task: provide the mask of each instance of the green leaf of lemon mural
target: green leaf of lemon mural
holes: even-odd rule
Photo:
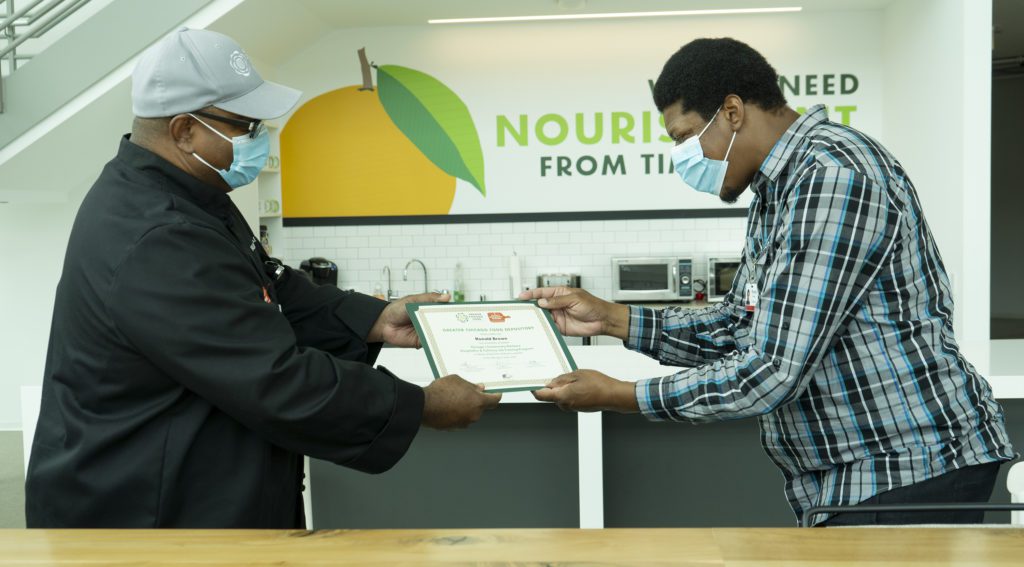
[[[465,103],[450,89],[434,77],[410,68],[393,65],[380,65],[378,69],[378,90],[381,103],[394,124],[429,160],[446,173],[468,182],[478,189],[482,195],[486,195],[483,155],[477,131]]]

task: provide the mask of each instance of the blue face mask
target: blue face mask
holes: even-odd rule
[[[736,135],[735,131],[722,161],[706,158],[700,142],[700,138],[715,120],[721,108],[720,106],[715,114],[700,133],[673,147],[671,154],[675,170],[684,182],[696,190],[715,195],[720,195],[728,165],[727,159]]]
[[[226,136],[195,116],[190,114],[194,118],[219,136],[232,144],[233,150],[233,161],[227,170],[218,169],[197,154],[191,154],[198,160],[218,173],[228,185],[232,189],[246,185],[254,181],[267,162],[270,150],[269,137],[269,132],[265,129],[254,137],[244,134],[230,139]]]

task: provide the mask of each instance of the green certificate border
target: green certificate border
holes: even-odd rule
[[[566,360],[573,371],[579,370],[550,312],[540,307],[535,300],[530,301],[508,300],[506,301],[487,301],[452,303],[410,303],[406,305],[407,312],[418,336],[422,347],[426,354],[434,379],[441,377],[435,361],[434,355],[429,345],[422,325],[418,317],[418,312],[421,306],[459,306],[464,305],[469,306],[523,304],[532,304],[542,312],[551,329]],[[502,392],[535,391],[543,387],[512,387],[510,388],[498,388],[485,390],[489,392]]]

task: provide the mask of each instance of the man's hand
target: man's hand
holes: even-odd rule
[[[546,388],[532,392],[538,401],[554,402],[560,409],[567,411],[615,411],[621,413],[636,413],[640,411],[638,402],[635,395],[635,387],[633,383],[617,380],[594,370],[578,370],[571,373],[562,375],[548,383]]]
[[[435,429],[447,430],[464,428],[477,421],[485,410],[496,408],[501,399],[501,394],[488,394],[483,392],[483,386],[470,383],[455,375],[449,375],[434,381],[424,388],[424,407],[422,425]]]
[[[420,341],[406,309],[406,303],[447,303],[450,299],[449,294],[426,293],[422,294],[407,296],[392,302],[385,308],[372,328],[366,339],[366,343],[375,343],[386,342],[395,346],[417,348],[421,346]]]
[[[625,341],[628,337],[629,311],[628,306],[613,303],[602,300],[581,289],[562,287],[538,288],[522,292],[519,296],[520,300],[538,299],[539,306],[550,311],[555,322],[561,332],[568,336],[581,336],[610,335]]]

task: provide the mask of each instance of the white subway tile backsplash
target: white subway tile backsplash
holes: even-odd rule
[[[590,232],[577,231],[569,235],[569,242],[576,243],[592,243],[594,235]]]
[[[577,221],[565,221],[557,223],[557,232],[578,232],[582,230],[581,222]]]
[[[323,255],[339,265],[339,285],[371,294],[376,285],[387,286],[381,268],[391,266],[393,287],[399,293],[418,293],[424,286],[419,266],[409,268],[409,281],[402,281],[402,268],[414,257],[423,261],[428,268],[430,289],[452,289],[455,264],[462,263],[467,300],[477,300],[481,294],[495,300],[509,299],[510,293],[508,279],[509,257],[514,253],[519,256],[523,286],[534,287],[538,273],[569,272],[581,274],[584,286],[597,295],[607,297],[611,290],[611,257],[693,255],[702,274],[707,256],[738,256],[743,246],[746,220],[738,217],[714,219],[673,219],[492,223],[486,224],[348,226],[332,227],[290,227],[282,229],[273,243],[276,255],[295,267],[303,259]]]
[[[494,245],[490,247],[490,255],[493,256],[507,257],[512,255],[514,251],[514,247],[511,245],[501,244],[503,245]]]
[[[406,248],[402,248],[400,254],[401,256],[410,260],[414,259],[419,259],[422,261],[425,254],[425,248],[421,247],[408,247]]]
[[[624,230],[620,230],[615,232],[615,239],[613,242],[623,243],[627,243],[636,242],[640,240],[640,234],[636,232],[632,232]]]
[[[444,234],[440,235],[434,236],[434,246],[441,248],[444,247],[453,247],[457,245],[458,240],[457,236],[453,235]]]

